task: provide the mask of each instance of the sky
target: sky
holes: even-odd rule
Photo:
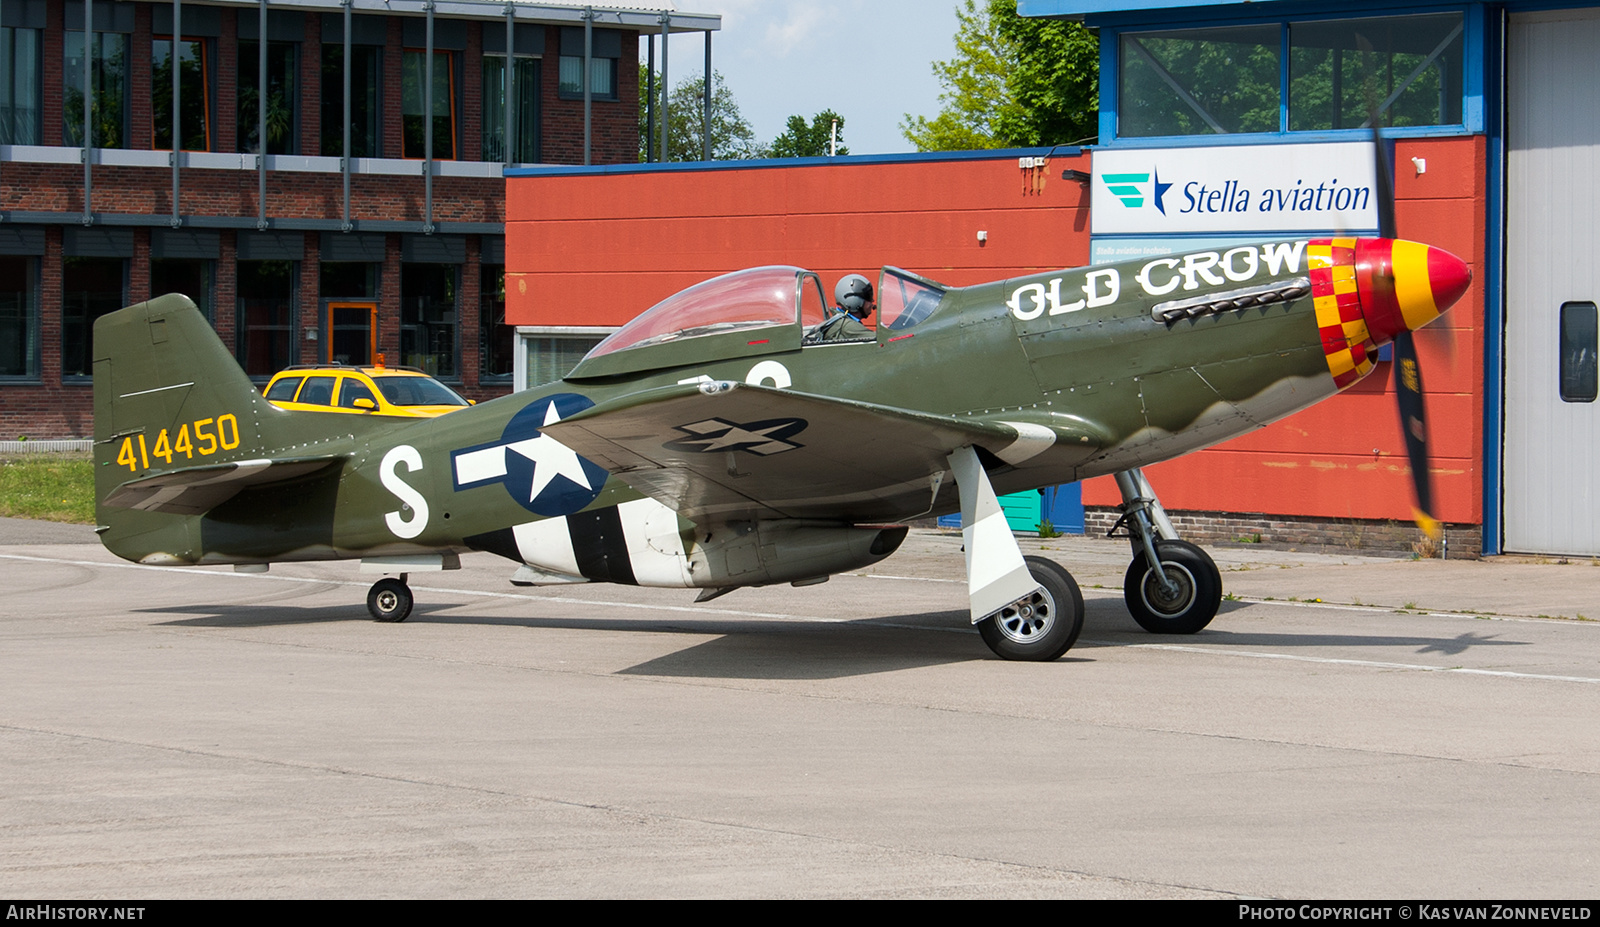
[[[932,62],[953,57],[957,0],[673,0],[680,11],[722,15],[722,29],[712,37],[713,70],[721,74],[761,143],[768,143],[784,130],[789,115],[811,116],[829,107],[845,118],[843,140],[852,154],[875,154],[913,151],[898,128],[907,113],[932,117],[938,112],[940,87],[931,70]],[[681,34],[672,38],[668,80],[673,84],[703,71],[704,45],[701,34]]]

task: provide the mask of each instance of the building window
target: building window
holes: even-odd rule
[[[1134,137],[1278,131],[1280,120],[1280,26],[1267,25],[1122,34],[1119,135]]]
[[[1293,132],[1366,127],[1371,109],[1377,106],[1383,126],[1428,126],[1462,123],[1464,26],[1462,13],[1290,23],[1290,128]],[[1361,50],[1361,39],[1370,44],[1371,52]]]
[[[296,78],[297,44],[290,42],[267,41],[266,151],[270,154],[291,154],[295,152],[298,97]],[[260,117],[258,108],[259,54],[260,43],[256,41],[240,41],[238,47],[238,111],[237,145],[239,151],[255,153],[261,150],[258,139]]]
[[[4,27],[0,29],[0,144],[35,145],[40,144],[40,29]],[[81,80],[81,60],[79,74]]]
[[[1560,306],[1560,355],[1559,374],[1561,399],[1566,402],[1593,402],[1600,394],[1600,368],[1597,364],[1597,349],[1600,345],[1600,326],[1597,322],[1597,308],[1594,302],[1568,302]]]
[[[590,350],[612,333],[615,329],[579,329],[555,327],[551,328],[520,328],[518,332],[524,354],[526,377],[522,388],[528,388],[560,380],[569,374]]]
[[[62,377],[90,377],[93,372],[93,324],[95,320],[126,305],[125,293],[127,260],[119,258],[65,257],[63,261],[62,277],[63,305],[62,332]]]
[[[37,258],[0,256],[0,378],[36,379],[39,375],[38,350]]]
[[[294,282],[297,278],[296,263],[291,261],[240,261],[237,265],[237,292],[243,295],[238,299],[237,322],[237,356],[246,373],[253,378],[264,379],[294,362],[295,309]]]
[[[455,159],[455,53],[447,51],[434,51],[432,107],[432,120],[424,120],[426,73],[426,53],[421,50],[406,50],[404,57],[402,96],[403,158],[422,158],[426,156],[425,123],[431,122],[433,143],[432,157],[437,160],[451,160]]]
[[[153,297],[173,293],[181,294],[189,298],[209,320],[213,318],[213,262],[205,259],[152,259],[150,265],[151,293]]]
[[[457,265],[408,263],[401,266],[401,352],[403,364],[417,367],[434,376],[451,380],[459,378],[458,325],[457,305],[459,270]]]
[[[512,149],[509,157],[505,153],[506,90],[505,77],[506,57],[502,55],[485,55],[482,60],[483,98],[482,121],[483,130],[482,145],[482,160],[517,163],[537,163],[540,157],[539,144],[540,58],[513,56],[511,77],[513,82]]]
[[[1117,136],[1123,138],[1365,129],[1375,108],[1384,127],[1460,126],[1463,118],[1464,13],[1449,13],[1120,33],[1119,58]]]
[[[129,92],[129,70],[127,66],[128,37],[119,33],[95,32],[89,47],[89,115],[91,134],[90,147],[124,148],[127,140],[127,104]],[[84,79],[85,53],[83,31],[67,31],[65,35],[64,100],[63,127],[66,145],[82,146],[85,115]]]
[[[515,329],[506,324],[506,304],[504,282],[504,265],[484,264],[481,267],[479,344],[481,380],[508,380],[514,372]]]
[[[589,82],[591,99],[614,101],[618,99],[617,87],[618,63],[621,52],[621,32],[609,29],[593,29],[591,38]],[[564,26],[560,38],[559,79],[558,92],[560,97],[570,99],[583,97],[584,29]]]
[[[351,44],[350,83],[350,157],[381,157],[381,98],[382,48],[378,46]],[[325,44],[323,48],[321,104],[321,155],[343,157],[344,105],[344,50],[342,44]]]
[[[184,39],[176,43],[180,98],[180,124],[183,150],[211,151],[209,68],[206,41],[198,39]],[[173,41],[171,37],[158,37],[152,40],[152,103],[153,149],[172,150]]]

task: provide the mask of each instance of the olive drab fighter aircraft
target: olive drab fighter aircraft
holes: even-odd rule
[[[1123,591],[1134,618],[1153,633],[1194,633],[1209,623],[1222,601],[1220,574],[1207,553],[1179,538],[1140,469],[1261,427],[1337,393],[1373,370],[1377,347],[1394,340],[1406,385],[1421,393],[1408,333],[1432,320],[1466,291],[1471,272],[1455,255],[1393,236],[1392,211],[1384,211],[1380,236],[1281,241],[1045,273],[956,289],[890,266],[880,273],[876,332],[857,342],[811,338],[828,314],[821,278],[796,266],[757,267],[708,280],[661,302],[596,346],[565,379],[430,420],[285,411],[267,403],[187,298],[167,295],[99,318],[93,340],[98,532],[110,551],[135,562],[166,565],[229,564],[249,573],[285,561],[360,559],[362,571],[389,575],[372,585],[367,606],[378,621],[403,621],[413,604],[407,574],[458,568],[462,552],[488,551],[513,561],[517,585],[605,582],[698,589],[700,602],[742,587],[816,584],[891,556],[914,518],[961,512],[971,617],[992,651],[1008,659],[1053,660],[1072,646],[1083,624],[1083,600],[1069,572],[1051,560],[1022,556],[995,497],[1098,475],[1115,474],[1133,554]],[[1408,443],[1422,452],[1421,397],[1401,396]],[[1430,507],[1425,467],[1414,465],[1422,518]]]

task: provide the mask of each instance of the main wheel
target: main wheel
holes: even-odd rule
[[[1170,595],[1163,587],[1143,552],[1138,554],[1128,568],[1124,583],[1125,601],[1135,621],[1148,632],[1164,634],[1193,634],[1207,626],[1220,607],[1222,592],[1220,572],[1208,553],[1184,540],[1156,540],[1157,551],[1168,577],[1177,587]]]
[[[1084,620],[1084,604],[1077,584],[1067,570],[1051,560],[1032,556],[1024,558],[1031,575],[1043,588],[1027,601],[1010,607],[978,624],[978,629],[985,642],[996,654],[1005,659],[1027,661],[1051,661],[1064,654],[1078,638]]]
[[[375,583],[368,592],[367,603],[368,611],[377,622],[402,622],[408,617],[413,605],[413,594],[406,583],[393,578],[384,578]]]

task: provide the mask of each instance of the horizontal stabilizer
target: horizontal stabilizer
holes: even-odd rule
[[[110,492],[101,503],[106,507],[184,515],[201,515],[229,500],[246,488],[263,486],[287,481],[311,474],[344,461],[344,455],[250,460],[179,469],[125,483]]]

